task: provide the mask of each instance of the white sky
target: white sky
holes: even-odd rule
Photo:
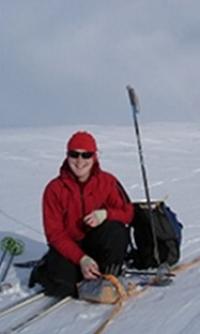
[[[199,121],[200,115],[198,108],[200,104],[199,84],[200,80],[200,69],[199,65],[200,53],[200,22],[199,18],[200,4],[199,0],[104,0],[100,1],[88,0],[36,0],[32,1],[22,0],[15,1],[0,0],[0,101],[0,126],[48,125],[81,123],[114,124],[129,124],[132,120],[125,86],[129,84],[133,85],[139,95],[142,108],[142,119],[146,121],[154,120],[186,121]]]

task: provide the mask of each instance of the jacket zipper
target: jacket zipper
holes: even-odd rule
[[[80,185],[80,194],[81,206],[81,210],[82,216],[84,219],[85,211],[85,207],[83,193],[83,189]]]

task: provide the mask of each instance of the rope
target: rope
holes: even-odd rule
[[[139,296],[141,296],[147,292],[151,286],[152,285],[147,285],[141,288],[139,287],[138,283],[132,283],[130,282],[127,289],[126,295],[125,297],[124,290],[125,290],[121,283],[119,281],[115,276],[111,275],[104,275],[105,279],[108,279],[115,286],[121,297],[119,298],[117,302],[114,306],[111,313],[108,317],[108,318],[104,320],[100,326],[95,330],[94,334],[102,334],[111,321],[115,318],[122,309],[124,304],[123,305],[123,301],[127,300],[129,298],[133,298]],[[196,267],[199,266],[200,262],[200,256],[198,256],[192,260],[188,262],[179,264],[175,266],[172,270],[172,273],[181,273],[185,271]]]
[[[125,300],[127,298],[127,294],[126,290],[122,284],[117,277],[111,274],[105,274],[104,273],[103,278],[108,281],[115,287],[118,294],[118,299],[123,300]]]
[[[137,283],[128,283],[127,292],[125,288],[122,284],[118,279],[118,278],[113,275],[103,275],[104,278],[113,284],[113,285],[116,289],[118,294],[118,299],[114,305],[110,314],[101,324],[95,331],[94,334],[102,334],[111,321],[115,318],[122,309],[124,305],[124,302],[130,297],[135,297],[139,295],[141,295],[146,291],[148,287],[144,287],[140,289]]]
[[[104,276],[103,274],[103,278],[108,281],[115,287],[118,294],[118,298],[116,301],[111,313],[107,319],[103,322],[101,324],[94,333],[95,334],[101,334],[107,326],[120,311],[121,310],[123,305],[123,301],[127,299],[128,296],[126,291],[124,287],[118,279],[118,278],[113,275],[109,274],[105,274]]]

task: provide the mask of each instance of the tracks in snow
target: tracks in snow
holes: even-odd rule
[[[24,299],[17,303],[15,303],[8,307],[0,310],[0,329],[1,327],[0,333],[3,334],[17,333],[20,332],[27,327],[37,321],[43,318],[58,308],[70,301],[72,298],[68,297],[61,299],[54,297],[49,297],[44,295],[44,293],[39,293]]]

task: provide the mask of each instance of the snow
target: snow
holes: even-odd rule
[[[41,196],[46,183],[57,174],[65,155],[65,144],[67,139],[76,130],[85,129],[95,134],[100,150],[101,168],[108,170],[117,176],[125,186],[132,200],[144,199],[144,194],[135,136],[132,125],[126,127],[81,125],[43,128],[0,129],[0,175],[0,239],[7,235],[23,240],[26,250],[24,254],[19,256],[15,262],[40,258],[47,249],[43,232],[41,214]],[[149,123],[141,125],[141,131],[144,155],[151,195],[152,199],[165,199],[178,215],[179,220],[184,224],[183,238],[181,252],[181,262],[187,261],[199,255],[200,231],[199,218],[200,206],[199,195],[200,173],[200,125],[185,123]],[[171,286],[163,288],[153,287],[143,295],[126,302],[122,310],[106,328],[105,333],[146,333],[153,334],[157,333],[168,334],[188,333],[193,334],[199,333],[200,321],[200,301],[198,293],[200,286],[200,268],[197,267],[178,275]],[[83,301],[72,301],[22,331],[22,333],[44,333],[49,332],[53,334],[73,333],[88,334],[94,332],[106,316],[111,312],[112,306],[108,305],[97,305],[89,304]],[[27,283],[29,275],[29,269],[22,269],[14,267],[10,270],[7,281],[13,283],[14,288],[0,294],[1,308],[10,303],[29,294]],[[3,333],[3,326],[9,321],[6,317],[0,320],[0,333]]]

